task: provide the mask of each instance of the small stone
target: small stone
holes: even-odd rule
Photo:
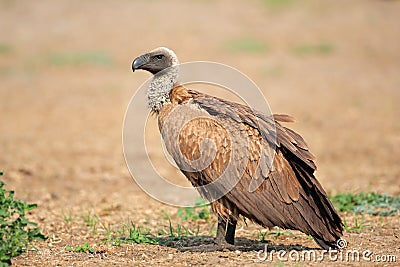
[[[228,258],[229,256],[229,252],[223,252],[218,256],[224,258]]]

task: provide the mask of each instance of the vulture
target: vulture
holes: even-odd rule
[[[201,251],[211,251],[229,249],[235,249],[234,243],[235,229],[240,215],[266,228],[277,226],[284,229],[298,230],[312,237],[322,249],[340,248],[337,243],[343,233],[343,223],[324,190],[314,174],[316,169],[315,160],[303,138],[296,132],[282,125],[282,123],[293,122],[293,117],[286,115],[265,115],[243,104],[229,101],[187,88],[177,81],[178,59],[173,51],[164,47],[159,47],[134,59],[131,70],[145,70],[153,74],[147,93],[148,106],[157,117],[159,129],[165,146],[182,172],[205,199],[211,202],[212,209],[218,216],[218,224],[216,238],[213,244],[205,245]],[[198,166],[200,161],[207,162],[207,166]],[[204,140],[211,140],[214,145],[207,145]],[[224,174],[226,179],[218,180]],[[217,197],[222,192],[222,197]]]

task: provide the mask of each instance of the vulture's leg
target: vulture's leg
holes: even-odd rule
[[[229,244],[234,245],[234,239],[237,220],[231,218],[228,220],[223,219],[222,217],[218,216],[218,225],[216,239],[218,245],[220,245]]]
[[[180,248],[181,251],[202,252],[208,252],[228,250],[234,250],[238,249],[234,244],[234,239],[235,231],[237,220],[231,218],[228,220],[223,219],[222,217],[218,216],[218,226],[217,230],[216,239],[213,244],[209,244],[201,245],[194,247],[186,247]]]

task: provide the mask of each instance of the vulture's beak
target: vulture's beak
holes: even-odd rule
[[[133,72],[138,69],[141,69],[141,67],[147,64],[150,58],[151,57],[147,54],[145,54],[143,55],[138,57],[133,61],[132,66],[132,70]]]

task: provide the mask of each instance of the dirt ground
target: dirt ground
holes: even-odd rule
[[[246,248],[233,252],[193,253],[166,246],[148,245],[98,245],[104,238],[104,230],[130,221],[150,228],[169,227],[165,214],[170,214],[173,223],[177,223],[176,208],[159,203],[143,193],[130,176],[123,157],[121,136],[124,114],[130,99],[139,86],[150,76],[143,72],[132,73],[130,65],[135,56],[159,46],[167,46],[177,53],[181,62],[200,60],[216,61],[237,68],[253,79],[262,90],[274,113],[292,114],[299,121],[292,127],[303,135],[317,158],[318,178],[329,193],[369,191],[400,195],[400,49],[400,1],[369,0],[337,1],[292,1],[288,0],[240,1],[127,1],[14,1],[0,0],[0,170],[5,173],[6,188],[15,190],[17,198],[40,205],[29,216],[50,239],[34,244],[40,251],[26,253],[12,260],[15,266],[107,266],[144,265],[163,266],[228,265],[319,266],[319,262],[281,262],[276,259],[260,263],[256,252],[264,247],[256,235],[262,228],[252,224],[241,223],[236,234],[239,244]],[[376,255],[395,255],[400,262],[399,216],[387,217],[363,216],[363,230],[346,232],[344,236],[351,249],[370,250]],[[268,247],[274,249],[290,249],[294,244],[316,249],[315,242],[296,232],[275,237],[267,234]],[[188,223],[190,227],[199,227],[202,236],[181,241],[191,243],[211,242],[210,224],[200,220]],[[75,253],[64,250],[66,246],[82,245],[86,241],[99,250],[97,254]],[[179,173],[170,166],[160,166],[167,175],[174,176]],[[148,133],[151,140],[159,140],[157,128]],[[353,215],[342,213],[350,225],[356,224]],[[91,225],[84,219],[92,216],[98,219],[96,225]],[[334,265],[339,262],[326,259],[323,265]],[[383,263],[360,261],[364,265],[379,265]],[[153,158],[163,157],[156,153]]]

